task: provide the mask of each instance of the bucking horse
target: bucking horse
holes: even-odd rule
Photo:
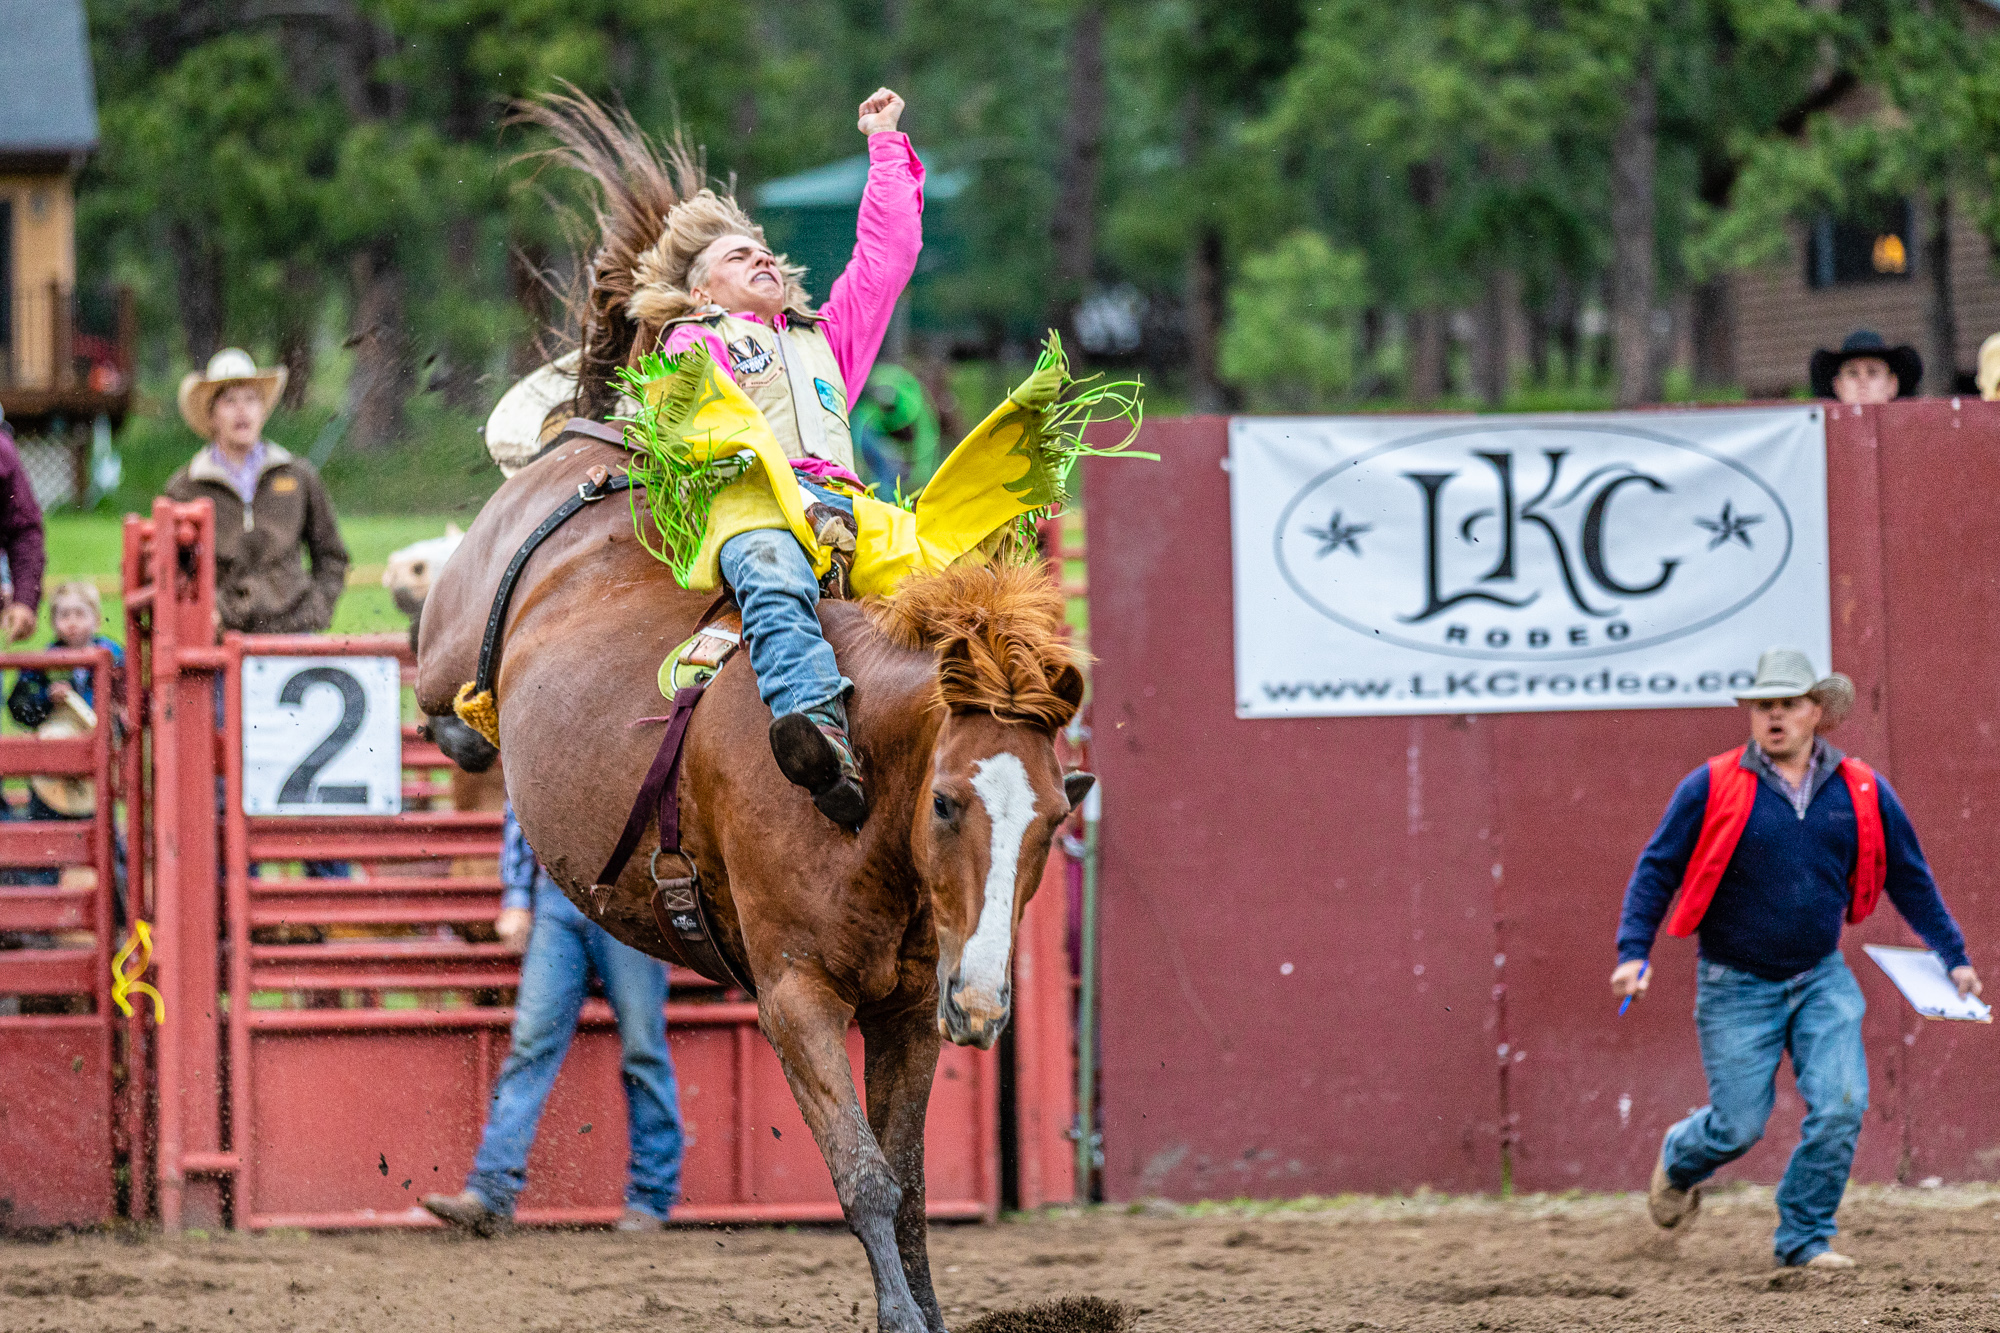
[[[692,885],[725,970],[754,995],[761,1024],[827,1164],[845,1217],[872,1265],[880,1328],[905,1333],[944,1328],[927,1261],[924,1150],[926,1111],[942,1040],[990,1049],[1009,1020],[1011,944],[1060,824],[1091,786],[1090,775],[1062,772],[1054,742],[1084,697],[1080,660],[1065,634],[1062,596],[1040,564],[996,559],[913,576],[886,599],[820,602],[822,628],[854,690],[850,721],[872,806],[858,831],[836,826],[776,767],[748,654],[727,658],[688,718],[675,783],[681,857],[659,858],[655,823],[609,885],[597,883],[662,747],[661,661],[717,611],[710,595],[684,590],[635,534],[629,495],[612,490],[629,459],[615,432],[568,431],[492,496],[433,585],[422,617],[417,698],[426,713],[448,720],[461,688],[478,677],[486,643],[509,797],[536,854],[577,907],[617,938],[655,957],[712,972],[655,908],[663,884]],[[602,422],[618,413],[609,368],[650,348],[659,331],[631,324],[611,276],[657,233],[666,209],[688,188],[625,121],[551,114],[544,120],[598,186],[603,237],[583,307],[577,417]],[[467,726],[440,726],[446,750],[467,767],[492,761],[492,749]],[[865,1037],[865,1109],[855,1086],[844,1039],[852,1021]],[[572,514],[531,543],[557,510],[574,501]],[[510,597],[496,599],[511,564],[517,570]]]

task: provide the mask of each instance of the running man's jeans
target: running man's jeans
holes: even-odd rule
[[[622,1079],[626,1093],[631,1149],[626,1205],[665,1220],[677,1199],[683,1154],[683,1134],[674,1069],[667,1049],[663,1008],[668,992],[666,965],[616,940],[589,920],[559,891],[546,883],[535,890],[533,928],[522,966],[511,1048],[495,1088],[482,1141],[466,1183],[492,1213],[511,1218],[516,1197],[525,1186],[527,1160],[546,1101],[572,1039],[591,971],[599,976],[616,1018],[623,1052]]]
[[[1776,1195],[1780,1219],[1773,1246],[1780,1263],[1802,1264],[1829,1247],[1868,1102],[1868,1080],[1861,1028],[1865,998],[1837,950],[1811,969],[1785,981],[1771,981],[1704,959],[1699,961],[1696,1019],[1711,1102],[1668,1130],[1662,1150],[1668,1176],[1676,1187],[1688,1188],[1744,1154],[1760,1140],[1773,1107],[1775,1075],[1782,1055],[1789,1054],[1808,1113]]]
[[[815,613],[820,588],[803,547],[788,529],[761,529],[742,533],[723,544],[720,554],[721,571],[738,604],[759,693],[774,717],[800,712],[844,694],[852,683],[842,676]],[[832,494],[808,487],[815,499],[832,500]]]

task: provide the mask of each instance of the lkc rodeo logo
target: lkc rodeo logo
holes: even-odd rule
[[[1666,642],[1724,620],[1756,599],[1783,571],[1793,551],[1792,518],[1775,490],[1745,465],[1674,437],[1620,425],[1538,422],[1512,427],[1485,422],[1430,431],[1371,449],[1314,477],[1285,507],[1275,535],[1277,563],[1294,590],[1321,613],[1370,639],[1478,659],[1545,660],[1594,656]]]

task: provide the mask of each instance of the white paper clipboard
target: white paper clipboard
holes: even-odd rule
[[[1960,997],[1939,956],[1930,950],[1869,944],[1864,946],[1865,952],[1874,960],[1921,1016],[1934,1020],[1992,1022],[1992,1009],[1974,996]]]

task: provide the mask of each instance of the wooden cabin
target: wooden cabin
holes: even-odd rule
[[[1929,264],[1922,251],[1925,230],[1911,201],[1895,201],[1871,218],[1824,218],[1792,232],[1790,264],[1737,274],[1733,280],[1737,321],[1736,358],[1740,381],[1752,398],[1782,397],[1807,384],[1807,364],[1816,347],[1836,347],[1854,329],[1874,329],[1892,344],[1909,343],[1926,356],[1922,394],[1941,395],[1952,391],[1952,378],[1933,365],[1927,338]],[[2000,276],[1993,247],[1960,207],[1951,214],[1949,263],[1956,327],[1956,379],[1971,374],[1980,342],[2000,329]]]
[[[1973,221],[1971,200],[1955,199],[1949,213],[1947,267],[1955,326],[1955,367],[1936,367],[1927,331],[1933,265],[1924,248],[1934,228],[1917,199],[1882,199],[1848,217],[1823,216],[1792,230],[1784,264],[1734,275],[1731,294],[1735,317],[1734,355],[1736,378],[1752,397],[1781,397],[1807,385],[1809,357],[1817,347],[1837,347],[1848,334],[1863,327],[1880,333],[1891,343],[1915,346],[1927,362],[1919,393],[1934,396],[1967,390],[1981,341],[2000,330],[2000,254]],[[1860,85],[1828,108],[1839,119],[1856,120],[1886,114],[1878,93]],[[2000,0],[1958,0],[1967,27],[1984,35],[2000,29]]]
[[[130,402],[132,318],[130,297],[79,279],[75,247],[75,178],[99,138],[83,0],[0,0],[0,403],[15,434],[61,437],[102,417],[120,421]]]

